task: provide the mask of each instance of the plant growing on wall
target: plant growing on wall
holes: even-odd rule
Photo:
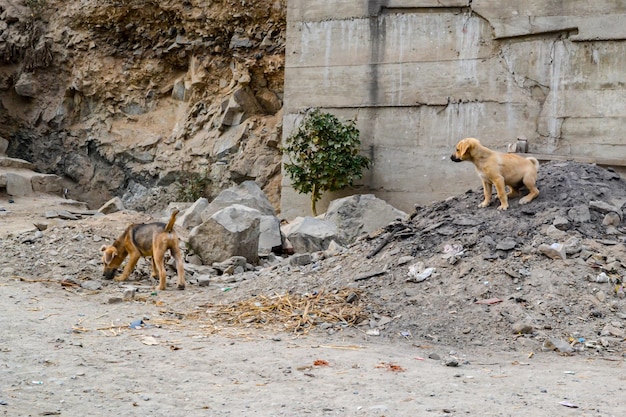
[[[282,149],[287,155],[290,162],[284,164],[285,171],[291,179],[293,188],[298,192],[304,194],[310,194],[311,200],[311,208],[313,216],[317,216],[316,205],[325,191],[336,191],[352,185],[355,180],[361,178],[363,169],[369,168],[371,162],[369,158],[359,154],[360,141],[359,137],[360,133],[353,120],[342,123],[334,115],[322,112],[318,109],[314,109],[306,114],[300,125],[286,140]]]

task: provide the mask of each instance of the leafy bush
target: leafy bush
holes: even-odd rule
[[[311,208],[313,215],[317,215],[316,204],[321,198],[323,192],[339,190],[353,185],[354,180],[361,178],[363,169],[369,168],[371,161],[366,157],[359,154],[360,140],[360,133],[352,119],[342,124],[334,115],[322,112],[318,109],[314,109],[307,114],[298,128],[286,140],[285,146],[281,148],[288,156],[290,162],[283,165],[292,182],[292,185],[297,192],[311,195]]]
[[[203,173],[183,171],[180,175],[176,184],[176,197],[177,201],[188,202],[194,202],[200,198],[208,196],[208,190],[212,183],[207,170]]]

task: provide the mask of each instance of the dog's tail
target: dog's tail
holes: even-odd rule
[[[169,220],[169,221],[165,227],[164,231],[168,233],[172,231],[173,229],[176,217],[179,212],[179,210],[178,209],[174,209]]]
[[[532,157],[525,158],[532,162],[535,167],[536,170],[540,169],[539,168],[539,162],[536,158]]]

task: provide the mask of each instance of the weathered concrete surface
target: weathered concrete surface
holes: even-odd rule
[[[451,164],[449,156],[455,143],[463,137],[476,136],[489,147],[503,151],[520,136],[527,137],[531,153],[579,156],[616,160],[625,159],[626,151],[622,132],[626,129],[626,89],[623,82],[623,69],[626,65],[626,3],[603,1],[522,0],[513,4],[492,0],[456,1],[423,0],[352,1],[334,0],[292,0],[288,4],[283,138],[287,137],[297,125],[302,109],[320,107],[344,119],[355,119],[361,132],[362,152],[374,159],[372,167],[359,184],[358,192],[371,192],[403,211],[410,211],[415,203],[425,203],[478,187],[479,183],[470,164]],[[282,215],[288,218],[308,213],[308,196],[298,195],[290,186],[288,177],[283,177],[281,203]],[[324,197],[318,206],[323,210],[330,201],[342,194]]]

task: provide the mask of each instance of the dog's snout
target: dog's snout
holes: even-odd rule
[[[114,278],[115,273],[115,269],[105,269],[103,272],[103,277],[106,279],[110,280]]]
[[[450,159],[455,162],[461,162],[462,160],[460,158],[456,157],[457,156],[453,154],[453,155],[450,156]]]

